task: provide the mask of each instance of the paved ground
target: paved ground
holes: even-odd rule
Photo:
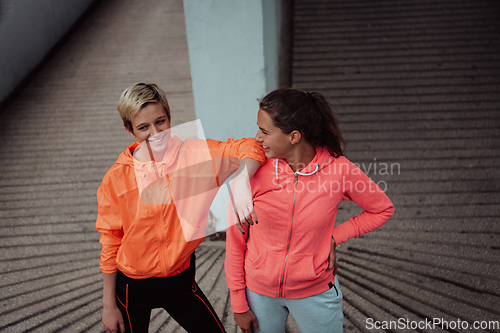
[[[366,332],[366,318],[389,321],[404,317],[414,321],[436,318],[474,320],[500,320],[499,163],[500,6],[496,1],[422,0],[341,1],[295,0],[294,19],[293,86],[326,94],[339,113],[349,145],[348,157],[362,166],[381,185],[387,184],[387,192],[397,206],[396,216],[377,232],[339,246],[341,286],[344,294],[345,332]],[[0,164],[0,332],[101,332],[101,276],[97,266],[100,247],[94,227],[96,212],[95,192],[104,173],[132,138],[122,129],[115,105],[124,87],[139,81],[157,81],[168,93],[175,125],[195,118],[181,0],[103,0],[66,44],[13,103],[0,116],[1,154],[5,157]],[[237,331],[233,321],[223,269],[224,243],[204,244],[198,251],[198,279],[230,333]],[[163,311],[154,312],[150,332],[182,331]],[[358,210],[352,205],[343,205],[338,218],[340,222]]]
[[[444,0],[433,1],[421,0],[344,1],[296,0],[294,20],[293,85],[306,90],[316,90],[327,96],[338,111],[349,146],[347,156],[362,167],[371,177],[385,186],[396,207],[396,213],[392,220],[377,231],[339,247],[341,287],[343,291],[346,330],[367,332],[366,318],[389,321],[405,318],[416,321],[435,318],[469,321],[500,320],[500,237],[499,205],[500,175],[499,171],[500,135],[500,3],[493,1]],[[345,204],[337,219],[343,221],[359,208]]]
[[[178,0],[164,1],[103,0],[66,44],[0,117],[0,137],[4,143],[0,149],[2,156],[0,182],[0,300],[0,332],[102,332],[100,321],[102,286],[98,265],[100,246],[94,225],[96,216],[96,190],[105,172],[114,162],[119,154],[133,139],[123,128],[116,106],[120,93],[131,84],[142,81],[156,82],[166,90],[173,113],[173,125],[195,119],[182,1]],[[201,283],[205,284],[203,263],[220,257],[220,251],[200,250],[200,267]],[[161,316],[155,319],[153,327],[162,326]],[[220,266],[207,265],[207,269],[215,269]]]

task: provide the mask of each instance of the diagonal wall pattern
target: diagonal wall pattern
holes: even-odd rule
[[[466,320],[471,326],[475,320],[500,320],[500,214],[499,205],[500,175],[499,170],[500,102],[500,4],[492,1],[442,0],[437,1],[415,0],[349,1],[295,0],[294,12],[293,85],[298,88],[317,91],[325,95],[338,112],[348,144],[347,156],[383,187],[396,205],[396,214],[387,224],[373,233],[339,246],[340,283],[344,293],[344,304],[346,331],[368,332],[366,320],[393,321],[403,317],[415,322],[427,319]],[[355,205],[345,204],[339,212],[338,221],[343,221],[359,210]]]

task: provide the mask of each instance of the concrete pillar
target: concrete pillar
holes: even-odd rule
[[[255,136],[257,129],[256,121],[258,109],[258,100],[278,86],[278,55],[280,26],[281,0],[184,0],[184,8],[196,117],[200,119],[206,138],[225,140],[231,137],[236,139]],[[223,186],[210,209],[217,223],[216,230],[225,229],[228,209],[228,195],[227,188]]]
[[[256,119],[258,108],[257,98],[260,98],[277,87],[278,73],[278,42],[280,23],[280,0],[184,0],[184,7],[196,116],[200,119],[207,137],[215,139],[225,140],[230,137],[237,138],[254,136],[257,130]]]

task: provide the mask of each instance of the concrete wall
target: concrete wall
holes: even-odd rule
[[[94,0],[7,0],[1,2],[0,13],[0,102],[4,100],[25,77],[35,68],[48,52],[76,21]]]
[[[238,138],[254,136],[257,130],[256,121],[258,106],[256,99],[260,98],[277,87],[278,67],[278,49],[280,0],[184,0],[184,8],[196,115],[201,121],[207,138],[225,140],[230,137]]]
[[[280,6],[281,0],[262,0],[263,18],[263,32],[264,50],[265,68],[266,88],[265,95],[278,87],[278,74],[279,47],[281,15],[281,11]]]
[[[255,136],[257,129],[256,121],[258,109],[258,100],[278,86],[278,55],[280,26],[281,0],[184,0],[184,7],[193,91],[196,116],[200,120],[205,134],[207,138],[223,140]],[[223,186],[211,207],[216,230],[225,230],[229,198],[227,188]]]

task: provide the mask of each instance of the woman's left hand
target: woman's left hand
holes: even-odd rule
[[[234,178],[231,190],[231,200],[234,214],[236,219],[235,223],[240,232],[244,233],[243,225],[245,227],[258,223],[257,216],[253,208],[253,199],[249,181],[260,166],[260,162],[247,158],[242,161],[238,170]]]
[[[248,179],[243,176],[238,179],[234,179],[231,191],[232,192],[231,199],[233,207],[233,212],[235,216],[236,221],[236,225],[240,231],[240,232],[245,233],[243,228],[254,224],[254,221],[257,222],[257,216],[254,210],[253,205],[253,200],[252,195],[249,184]]]
[[[338,264],[336,260],[336,244],[334,239],[332,236],[330,252],[329,256],[328,261],[329,262],[327,270],[333,269],[333,275],[335,276],[337,272],[338,266]]]

